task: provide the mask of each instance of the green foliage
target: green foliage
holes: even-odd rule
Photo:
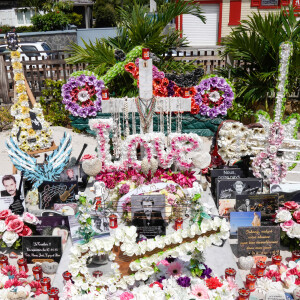
[[[116,26],[117,18],[117,14],[114,7],[111,3],[101,3],[105,1],[100,0],[102,1],[96,1],[93,11],[96,22],[94,27],[98,28],[107,27],[112,27]]]
[[[32,24],[33,24],[37,31],[46,31],[61,30],[65,28],[69,23],[69,20],[65,13],[64,13],[60,11],[56,11],[54,12],[50,12],[43,15],[38,14],[33,16],[31,19]]]
[[[10,113],[10,107],[1,106],[0,109],[0,132],[4,130],[10,129],[12,127],[12,123],[14,120]]]
[[[43,96],[40,99],[40,103],[43,109],[43,111],[46,121],[50,122],[54,126],[59,126],[70,127],[70,123],[69,114],[62,103],[61,88],[65,81],[59,80],[58,81],[47,79],[45,82],[45,87],[42,92]]]
[[[75,26],[80,26],[82,22],[83,16],[74,12],[70,13],[67,13],[66,15],[69,21],[67,22],[70,24],[77,25]]]
[[[250,119],[254,116],[254,112],[252,109],[248,109],[243,105],[234,101],[233,100],[233,104],[232,108],[227,111],[227,118],[231,120],[235,120],[244,123],[248,123],[246,120],[246,118]]]
[[[224,40],[225,51],[223,53],[224,56],[228,55],[233,60],[242,60],[244,65],[236,66],[227,66],[219,71],[220,75],[230,74],[230,78],[234,78],[234,83],[237,94],[236,102],[245,107],[246,110],[253,108],[259,104],[265,105],[267,108],[267,103],[270,96],[274,97],[277,78],[278,77],[279,47],[282,42],[289,41],[293,42],[295,51],[291,61],[292,68],[289,77],[288,93],[292,93],[297,87],[297,78],[300,74],[300,52],[299,48],[300,36],[300,22],[295,19],[293,8],[289,7],[289,13],[285,10],[278,13],[271,12],[263,16],[259,13],[253,13],[249,19],[241,21],[241,25],[237,26]]]

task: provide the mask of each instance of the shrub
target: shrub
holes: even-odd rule
[[[74,12],[66,14],[68,19],[69,19],[69,24],[74,24],[72,25],[80,26],[82,22],[83,16]]]
[[[6,130],[12,128],[12,123],[14,120],[10,113],[10,107],[7,107],[3,106],[1,107],[0,108],[0,132],[4,130]]]
[[[45,87],[42,92],[43,96],[40,99],[40,103],[43,109],[44,114],[45,118],[48,122],[52,123],[53,126],[59,126],[70,127],[70,123],[69,114],[67,110],[66,111],[64,105],[62,102],[61,88],[65,81],[61,80],[54,81],[56,80],[45,79]]]
[[[42,15],[34,15],[31,19],[31,21],[34,26],[37,30],[38,31],[46,31],[61,30],[65,28],[68,24],[69,20],[66,14],[60,11],[56,11],[54,12],[50,12],[46,14]]]
[[[104,1],[100,0],[102,1],[97,1],[94,7],[94,14],[96,22],[95,23],[95,27],[97,28],[108,27],[112,27],[116,26],[117,18],[117,14],[115,9],[113,5],[109,3],[101,3]]]

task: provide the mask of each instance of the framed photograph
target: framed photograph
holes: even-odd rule
[[[60,175],[60,179],[59,181],[63,182],[76,181],[78,182],[80,178],[80,170],[79,165],[74,165],[76,166],[69,167],[65,169],[64,170]]]
[[[137,226],[138,240],[146,238],[153,238],[157,235],[166,235],[165,211],[165,195],[133,195],[131,198],[131,203],[132,225]]]
[[[278,194],[258,194],[254,195],[236,195],[236,202],[235,211],[240,212],[261,212],[261,224],[264,226],[269,226],[276,225],[272,220],[275,213],[279,206],[278,198]]]
[[[226,217],[228,218],[231,212],[235,211],[236,200],[234,199],[220,199],[218,203],[218,211],[220,216]]]
[[[234,236],[238,234],[238,228],[243,227],[247,227],[251,226],[254,227],[261,226],[261,213],[259,212],[231,212],[230,215],[230,234]]]
[[[17,174],[13,174],[15,175],[8,175],[0,176],[0,210],[4,210],[9,209],[10,205],[14,202],[14,197],[17,193],[20,186],[21,175]],[[21,193],[20,198],[23,202],[22,203],[25,209],[24,196],[24,186],[22,181],[21,186]]]
[[[57,203],[64,203],[75,202],[75,196],[78,192],[78,185],[77,181],[59,182],[55,182],[45,181],[38,187],[40,205],[40,209],[54,209],[54,204]]]
[[[71,215],[75,215],[75,214],[77,210],[77,203],[54,203],[54,210],[60,213],[65,216]]]
[[[257,193],[262,191],[263,184],[263,180],[262,179],[254,178],[239,178],[237,179],[217,179],[217,200],[224,199],[236,199],[236,195],[246,194],[249,195],[257,194]]]

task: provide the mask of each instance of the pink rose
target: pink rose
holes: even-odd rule
[[[12,214],[11,210],[4,210],[0,212],[0,220],[4,220],[9,216]]]
[[[284,202],[284,207],[285,207],[290,210],[296,210],[300,207],[299,204],[294,201],[289,201],[285,203]]]
[[[131,293],[127,292],[123,292],[120,296],[120,300],[129,300],[134,298],[134,295]]]
[[[293,213],[293,218],[297,221],[295,222],[300,223],[300,210],[296,211]]]
[[[20,219],[19,218],[17,215],[12,215],[8,216],[5,220],[5,223],[7,226],[9,222],[16,219]]]
[[[26,212],[23,215],[23,221],[30,224],[35,224],[35,226],[38,222],[39,221],[36,216],[30,213]]]
[[[28,236],[32,235],[32,231],[28,226],[24,225],[22,232],[19,233],[20,236]]]
[[[22,232],[24,225],[24,224],[21,220],[17,218],[18,219],[11,220],[7,225],[7,229],[8,231],[12,231],[18,233],[18,235],[21,231]]]
[[[287,231],[289,231],[295,222],[292,220],[290,220],[283,223],[280,223],[280,226],[282,230],[286,232]]]

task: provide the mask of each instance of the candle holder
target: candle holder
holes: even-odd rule
[[[96,196],[95,198],[94,196],[95,210],[99,210],[97,209],[101,208],[101,206],[102,200],[101,202],[102,198],[100,196]]]
[[[1,268],[5,267],[9,265],[8,258],[6,255],[2,254],[0,256],[0,268]]]
[[[183,98],[189,98],[190,96],[190,92],[188,88],[183,88]]]
[[[259,278],[264,276],[264,274],[266,267],[266,263],[262,262],[263,261],[258,261],[256,265],[257,271],[257,277]]]
[[[114,229],[118,227],[117,216],[114,214],[113,214],[109,216],[109,227],[112,229]]]
[[[181,218],[177,218],[175,221],[175,229],[176,231],[183,228],[183,219]]]
[[[236,270],[233,268],[226,268],[225,271],[225,279],[228,279],[226,278],[231,277],[233,279],[235,279],[236,274]]]
[[[150,59],[150,52],[149,48],[142,48],[142,58],[143,60],[147,60]]]
[[[278,266],[279,266],[281,265],[282,257],[281,255],[273,255],[272,258],[272,264],[274,264]]]
[[[48,294],[49,300],[59,300],[59,295],[58,297],[59,292],[59,289],[55,287],[51,287],[48,292]]]
[[[97,278],[102,276],[103,274],[103,272],[98,270],[97,270],[93,272],[93,277]]]
[[[254,292],[255,290],[255,285],[257,280],[257,276],[252,274],[248,274],[247,276],[246,274],[246,283],[245,287],[251,291],[249,292]]]
[[[249,289],[243,288],[242,288],[238,290],[238,294],[239,294],[238,300],[248,300],[250,295],[250,293]]]
[[[21,272],[22,271],[27,273],[29,271],[27,263],[27,260],[24,258],[20,258],[17,262],[19,268],[19,272]]]
[[[109,90],[105,88],[104,89],[103,88],[101,92],[102,100],[109,100]]]
[[[295,261],[299,259],[300,259],[300,250],[295,250],[293,251],[292,252],[292,260]]]
[[[65,283],[69,280],[71,280],[72,276],[72,275],[69,271],[65,271],[62,275],[64,280],[64,284],[67,284]]]
[[[39,281],[43,276],[43,274],[42,269],[40,265],[37,265],[32,268],[33,275],[36,281]]]
[[[48,294],[49,289],[50,291],[51,285],[51,279],[48,277],[44,277],[40,280],[42,288],[42,293],[44,294]]]

